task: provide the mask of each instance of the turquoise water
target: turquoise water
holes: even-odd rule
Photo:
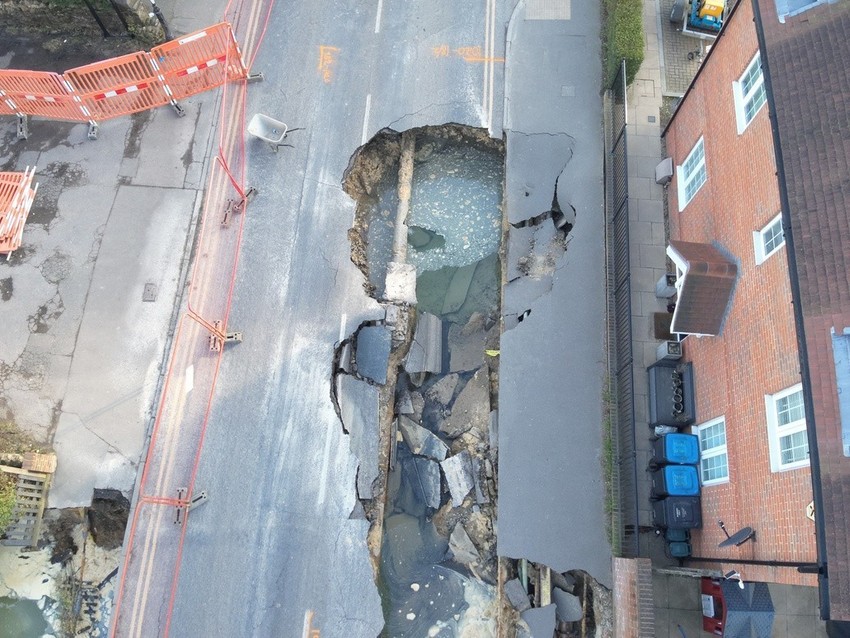
[[[24,599],[17,599],[6,597],[0,597],[0,638],[40,638],[45,635],[54,635],[38,606],[36,601]]]

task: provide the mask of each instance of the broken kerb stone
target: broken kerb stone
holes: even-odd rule
[[[398,424],[399,430],[405,443],[413,454],[427,457],[439,462],[444,460],[448,453],[448,446],[434,434],[408,417],[401,414],[398,420]]]
[[[425,391],[424,396],[430,402],[435,403],[443,407],[447,407],[451,402],[455,391],[459,381],[459,376],[456,374],[449,374],[440,379]]]
[[[440,318],[432,314],[423,312],[418,314],[413,340],[405,360],[404,368],[410,374],[429,372],[430,373],[440,373],[442,369],[442,322]]]
[[[552,589],[552,598],[556,606],[556,612],[558,620],[562,622],[575,622],[581,620],[583,616],[583,611],[580,599],[574,595],[556,587]]]
[[[490,413],[488,425],[488,431],[489,445],[494,454],[494,456],[498,449],[498,410],[492,410]]]
[[[481,476],[480,467],[480,462],[478,458],[472,457],[472,464],[475,495],[475,500],[476,504],[481,505],[488,503],[489,499],[482,489],[479,478]]]
[[[453,506],[458,507],[462,505],[465,498],[474,487],[473,470],[469,452],[464,451],[446,459],[440,463],[450,492]]]
[[[414,266],[410,264],[394,262],[389,262],[387,268],[384,297],[388,301],[396,303],[406,303],[412,305],[417,304],[416,291],[416,270]]]
[[[451,438],[455,438],[472,429],[482,433],[486,432],[489,424],[490,402],[489,373],[486,366],[478,369],[474,375],[467,383],[457,397],[452,407],[451,414],[439,424],[439,429]]]
[[[531,608],[529,597],[518,577],[506,582],[504,586],[504,591],[507,598],[510,603],[517,611],[522,612]]]
[[[477,564],[480,560],[480,556],[476,548],[462,524],[457,523],[450,536],[448,548],[450,558],[463,565],[467,566]]]
[[[388,362],[391,349],[391,332],[386,326],[365,326],[357,332],[357,340],[355,352],[356,368],[358,374],[371,380],[378,384],[386,384]]]

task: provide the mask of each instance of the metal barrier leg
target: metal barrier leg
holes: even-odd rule
[[[179,117],[183,117],[186,115],[185,111],[182,107],[176,100],[172,100],[170,103]]]
[[[98,124],[94,121],[89,121],[89,127],[87,136],[89,140],[93,141],[97,139],[98,135],[99,128]]]
[[[256,73],[249,73],[246,78],[247,83],[254,83],[264,81],[264,76],[262,72]]]
[[[17,139],[27,139],[29,135],[28,128],[28,119],[26,114],[18,114],[17,117],[18,121],[17,134]]]

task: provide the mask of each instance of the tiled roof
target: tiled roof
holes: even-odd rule
[[[850,494],[850,458],[843,457],[831,331],[841,332],[850,325],[850,63],[850,3],[846,0],[822,5],[779,23],[774,0],[758,0],[785,178],[796,268],[803,317],[820,466],[826,548],[830,618],[850,621],[850,508],[845,500]]]
[[[713,245],[675,240],[670,240],[668,254],[684,272],[683,281],[677,283],[678,289],[677,300],[671,326],[671,332],[692,334],[713,335],[720,334],[737,277],[737,266]]]

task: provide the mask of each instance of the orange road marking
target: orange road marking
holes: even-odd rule
[[[337,47],[320,45],[319,48],[319,58],[318,69],[325,84],[328,84],[332,81],[334,73],[334,66],[336,62],[336,54],[341,50]]]

